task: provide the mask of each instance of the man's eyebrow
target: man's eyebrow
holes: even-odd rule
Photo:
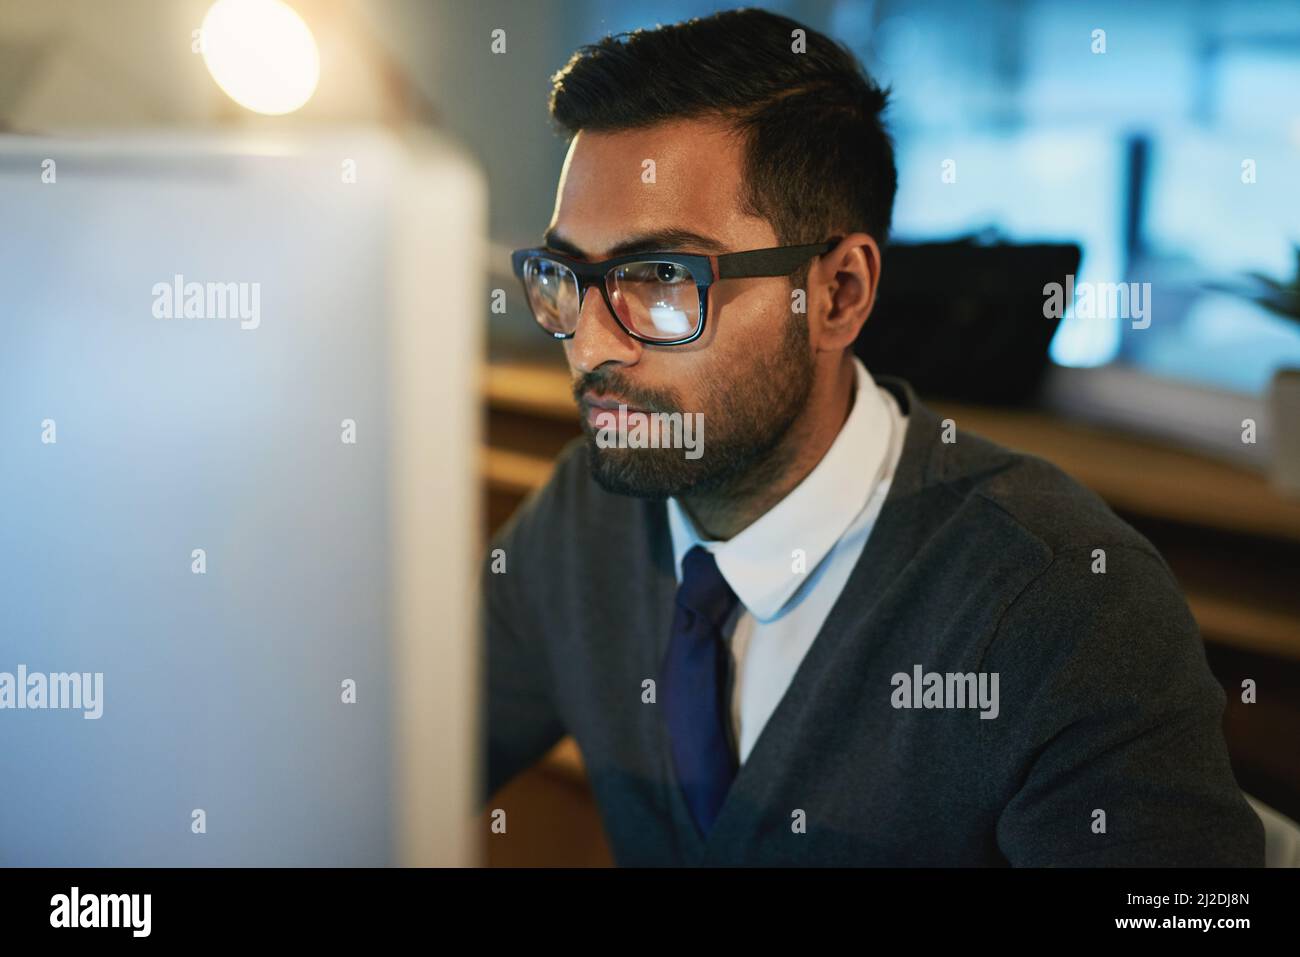
[[[726,245],[716,239],[685,229],[669,228],[636,235],[615,245],[608,251],[607,258],[614,258],[622,255],[647,251],[668,250],[689,250],[707,253],[723,253],[727,251]],[[543,237],[546,248],[580,259],[590,258],[586,252],[552,228],[547,230]]]

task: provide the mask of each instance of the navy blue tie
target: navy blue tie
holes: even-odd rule
[[[722,637],[722,629],[739,600],[718,569],[713,555],[697,544],[683,557],[683,578],[677,590],[673,626],[661,684],[674,766],[687,804],[702,834],[709,834],[737,771],[737,761],[730,745],[726,688],[729,671],[730,652]]]

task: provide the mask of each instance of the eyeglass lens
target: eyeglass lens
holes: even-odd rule
[[[693,336],[699,322],[699,291],[691,271],[682,264],[663,261],[643,261],[623,264],[612,269],[605,279],[606,293],[619,319],[629,330],[646,339],[658,341],[673,341]],[[525,263],[524,276],[530,305],[539,324],[551,334],[571,335],[576,329],[581,307],[577,277],[569,267],[553,260],[534,256]]]

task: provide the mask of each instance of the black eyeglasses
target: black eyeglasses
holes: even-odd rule
[[[658,251],[629,254],[594,263],[584,262],[541,248],[515,250],[511,255],[514,273],[521,279],[530,308],[540,327],[556,339],[570,339],[575,333],[585,293],[590,286],[597,286],[619,326],[633,339],[652,345],[679,345],[697,340],[705,329],[709,286],[720,279],[787,276],[809,259],[833,250],[840,240],[836,238],[823,243],[775,247],[715,255],[700,255]]]

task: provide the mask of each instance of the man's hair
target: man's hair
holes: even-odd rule
[[[814,243],[855,230],[869,233],[883,246],[888,236],[897,179],[892,142],[881,120],[890,92],[877,86],[848,48],[790,19],[759,9],[740,9],[670,25],[611,35],[578,49],[552,79],[550,114],[570,136],[583,129],[610,132],[646,127],[670,120],[716,117],[746,136],[746,158],[739,198],[746,212],[768,219],[781,244]],[[796,30],[803,31],[807,50],[795,52]]]

